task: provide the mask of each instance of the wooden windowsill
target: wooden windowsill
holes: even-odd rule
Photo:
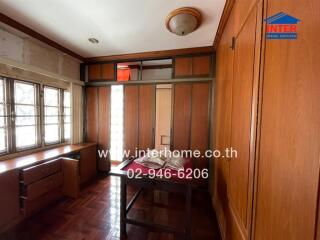
[[[96,143],[83,143],[81,144],[71,144],[49,149],[50,150],[39,151],[35,153],[9,159],[0,162],[0,174],[13,170],[23,168],[37,164],[46,161],[61,157],[81,150],[96,145]]]

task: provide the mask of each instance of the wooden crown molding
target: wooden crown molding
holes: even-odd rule
[[[85,57],[84,62],[88,63],[99,62],[120,61],[127,61],[139,59],[146,59],[148,60],[164,58],[168,58],[176,56],[186,55],[193,54],[202,54],[209,53],[207,54],[213,53],[213,49],[212,46],[206,46],[204,47],[189,48],[157,51],[144,52],[127,54],[118,55],[114,55],[97,57],[86,58]]]
[[[235,2],[235,0],[227,0],[225,5],[224,8],[219,24],[215,38],[213,43],[213,47],[216,51],[219,42],[222,36],[222,34],[224,30],[227,23],[227,21],[230,15]]]
[[[37,32],[30,28],[24,25],[9,17],[2,13],[0,13],[0,21],[7,25],[8,25],[26,34],[43,42],[65,53],[82,61],[84,61],[84,58],[78,54],[61,45],[54,41]]]

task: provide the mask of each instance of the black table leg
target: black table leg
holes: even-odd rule
[[[192,235],[192,231],[191,214],[191,208],[192,194],[192,190],[190,186],[187,186],[186,199],[186,223],[185,227],[186,239],[189,240],[191,239]]]
[[[127,186],[125,177],[121,177],[121,181],[120,198],[120,238],[123,239],[126,237],[126,206],[127,190]]]

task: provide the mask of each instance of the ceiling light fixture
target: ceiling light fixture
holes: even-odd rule
[[[89,38],[88,41],[94,44],[96,44],[100,42],[95,38]]]
[[[166,21],[166,26],[169,31],[177,35],[182,36],[186,35],[194,31],[200,26],[202,18],[201,14],[197,9],[189,7],[182,7],[184,8],[180,8],[173,11],[167,16]]]

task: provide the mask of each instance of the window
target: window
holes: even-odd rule
[[[66,90],[62,91],[64,92],[63,100],[64,100],[63,108],[63,112],[64,130],[64,140],[70,140],[71,132],[71,109],[70,96],[70,92]]]
[[[37,125],[39,121],[39,117],[38,110],[39,112],[39,107],[37,103],[36,94],[37,91],[36,84],[18,81],[14,81],[14,114],[13,114],[15,129],[15,145],[17,150],[34,147],[38,145],[37,140],[38,140],[37,133],[38,128]]]
[[[0,77],[0,154],[14,153],[19,151],[44,146],[50,144],[65,142],[70,140],[71,124],[71,111],[70,92],[66,90],[42,85],[25,81]],[[43,88],[43,94],[40,93]]]
[[[120,161],[122,161],[123,141],[123,86],[121,85],[115,85],[111,86],[111,147],[110,156],[111,160]]]
[[[7,126],[6,109],[5,90],[5,80],[1,78],[0,79],[0,153],[2,153],[7,152],[8,148],[7,147]]]

